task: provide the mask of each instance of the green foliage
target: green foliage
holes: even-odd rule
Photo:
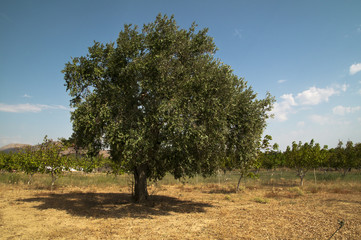
[[[354,145],[355,153],[356,151],[355,165],[354,165],[356,169],[359,169],[360,171],[361,167],[361,143],[357,143]]]
[[[301,140],[298,144],[295,142],[292,143],[292,148],[288,146],[285,153],[286,159],[286,163],[288,167],[296,169],[297,174],[300,178],[300,185],[303,186],[303,180],[307,172],[311,169],[320,166],[323,160],[324,156],[318,143],[315,144],[313,139],[308,143],[304,143],[303,146]],[[323,148],[324,152],[327,148],[327,145]]]
[[[231,201],[232,199],[233,198],[229,195],[225,195],[225,200]]]
[[[293,188],[289,188],[289,191],[298,195],[299,196],[303,196],[304,194],[303,190],[298,187],[291,187]]]
[[[133,172],[136,178],[135,185],[145,181],[162,179],[168,171],[177,179],[201,173],[205,176],[212,174],[221,166],[224,159],[228,160],[230,168],[248,169],[255,161],[260,137],[266,125],[267,113],[271,108],[273,98],[268,94],[264,100],[256,100],[256,95],[243,79],[234,75],[230,67],[214,57],[216,47],[211,37],[207,35],[207,28],[196,32],[196,25],[192,24],[188,30],[179,28],[173,17],[163,16],[159,14],[154,22],[144,25],[140,32],[136,26],[125,25],[115,43],[102,44],[97,42],[90,48],[87,56],[73,58],[71,62],[67,63],[63,71],[68,93],[72,96],[71,105],[75,110],[72,114],[75,144],[88,148],[90,154],[94,156],[103,148],[109,147],[112,160],[127,171]]]
[[[39,167],[41,164],[41,156],[42,158],[41,152],[34,147],[29,146],[14,155],[15,158],[20,167],[20,170],[24,171],[29,177],[28,184],[30,184],[32,180],[32,176],[37,172],[39,171]]]
[[[257,203],[265,204],[269,203],[269,200],[265,198],[257,197],[252,200]]]
[[[97,169],[102,167],[104,163],[103,162],[103,158],[99,156],[83,156],[77,157],[71,156],[73,157],[68,157],[69,161],[69,165],[71,169],[79,170],[84,172],[86,173],[90,173]]]
[[[19,166],[13,153],[8,153],[0,152],[0,170],[11,172],[11,171],[15,171],[19,169]]]
[[[262,141],[261,150],[258,157],[259,167],[259,168],[272,169],[276,169],[276,168],[284,165],[284,161],[283,154],[279,151],[279,147],[277,143],[271,145],[270,142],[272,140],[272,136],[266,135]]]
[[[43,142],[39,147],[38,152],[40,160],[39,169],[40,172],[44,172],[50,174],[52,178],[51,189],[54,186],[56,179],[62,175],[64,170],[65,171],[69,169],[69,162],[67,157],[62,155],[61,152],[65,150],[67,147],[60,143],[47,138],[45,135]]]
[[[352,141],[347,142],[345,147],[343,146],[343,142],[339,140],[338,146],[334,149],[332,149],[330,158],[330,162],[329,165],[334,168],[343,170],[343,175],[344,175],[353,168],[358,168],[361,157],[360,152],[360,144],[358,144],[354,145]]]

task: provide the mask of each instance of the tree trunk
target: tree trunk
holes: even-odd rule
[[[51,172],[52,180],[51,187],[51,191],[53,191],[56,179],[57,179],[57,176],[53,173],[55,172]]]
[[[350,168],[343,168],[343,172],[342,177],[345,177],[347,172],[350,171]]]
[[[29,175],[28,183],[26,184],[30,185],[32,182],[33,174],[29,174]]]
[[[148,199],[147,182],[147,177],[146,173],[147,169],[147,165],[143,164],[143,165],[134,168],[134,200],[137,202],[143,202]]]
[[[243,177],[243,175],[242,173],[238,181],[238,183],[236,188],[236,192],[239,192],[239,189],[241,181]]]
[[[304,182],[304,178],[306,174],[306,172],[302,169],[298,169],[298,175],[300,178],[300,186],[303,187]]]
[[[301,182],[300,180],[300,186],[303,187],[304,183],[304,177],[306,176],[302,175],[300,177]]]
[[[314,169],[314,181],[316,185],[317,183],[317,181],[315,167]]]

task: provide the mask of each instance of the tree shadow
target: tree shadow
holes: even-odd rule
[[[40,204],[33,207],[40,210],[53,209],[66,211],[68,213],[74,216],[101,218],[123,218],[127,217],[136,218],[152,218],[152,216],[163,215],[170,215],[173,213],[184,213],[205,212],[207,207],[212,207],[212,205],[205,203],[181,200],[171,197],[159,195],[150,196],[148,201],[144,203],[134,203],[130,194],[122,193],[95,193],[72,192],[68,193],[61,193],[39,194],[37,197],[24,199],[19,199],[20,202],[29,202],[34,203],[39,202]]]
[[[215,189],[207,191],[202,191],[203,193],[216,194],[228,194],[237,193],[235,189]]]
[[[269,181],[265,182],[262,182],[263,187],[264,186],[275,187],[295,187],[299,186],[299,183],[295,182],[276,182]]]
[[[328,202],[330,202],[343,203],[355,205],[361,205],[361,201],[353,200],[339,199],[335,199],[331,198],[333,199],[327,199],[323,201]]]

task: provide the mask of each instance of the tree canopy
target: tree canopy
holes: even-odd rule
[[[159,14],[154,22],[144,25],[141,31],[137,26],[125,25],[116,42],[104,44],[96,42],[90,47],[86,56],[76,57],[66,64],[63,71],[67,89],[71,97],[71,105],[74,109],[71,116],[75,138],[77,145],[87,147],[90,153],[96,154],[101,148],[110,148],[111,159],[135,175],[135,197],[139,202],[147,198],[146,181],[162,179],[168,171],[176,178],[197,174],[211,175],[225,158],[231,159],[235,166],[240,166],[255,158],[261,137],[274,100],[269,94],[263,99],[257,99],[257,95],[243,78],[237,77],[230,67],[215,57],[216,47],[212,38],[207,35],[207,29],[196,31],[197,26],[194,22],[189,29],[180,29],[174,18]]]

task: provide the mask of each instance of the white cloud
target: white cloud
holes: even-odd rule
[[[272,112],[277,120],[282,121],[286,121],[288,118],[288,114],[292,109],[293,106],[296,106],[296,103],[294,99],[292,94],[285,94],[280,97],[283,100],[275,103]]]
[[[352,107],[345,107],[340,105],[335,107],[332,110],[334,114],[343,116],[344,115],[348,113],[354,113],[360,110],[361,108],[360,106]]]
[[[276,82],[280,84],[281,84],[287,81],[288,80],[281,79]]]
[[[20,113],[29,112],[37,113],[42,111],[45,110],[53,109],[54,110],[69,110],[69,108],[67,108],[61,105],[53,105],[33,104],[28,104],[30,103],[22,104],[6,104],[0,103],[0,112]]]
[[[334,95],[340,94],[340,91],[346,92],[348,87],[347,83],[342,85],[334,85],[331,87],[322,88],[312,87],[304,91],[299,93],[295,96],[295,98],[293,94],[285,94],[280,97],[280,100],[275,103],[272,113],[275,117],[275,119],[282,122],[288,120],[288,116],[290,113],[294,113],[298,111],[313,108],[311,107],[324,102],[328,102],[330,97]],[[320,120],[313,116],[313,120],[320,122]],[[303,122],[299,124],[304,124]]]
[[[353,63],[350,67],[349,72],[350,75],[353,75],[360,71],[361,71],[361,63],[356,63],[354,65]]]
[[[285,94],[281,96],[281,100],[282,98],[288,105],[293,106],[297,105],[294,99],[292,94]]]
[[[316,105],[322,102],[328,102],[329,98],[330,97],[338,93],[334,88],[325,88],[323,89],[321,88],[312,87],[300,93],[296,96],[296,98],[300,103],[302,105]]]
[[[24,93],[23,98],[31,98],[33,97],[27,94],[25,94]]]

